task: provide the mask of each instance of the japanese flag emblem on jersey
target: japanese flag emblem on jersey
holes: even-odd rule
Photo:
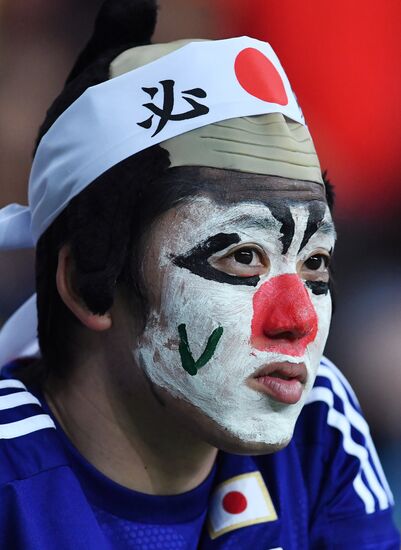
[[[218,485],[213,494],[210,506],[208,521],[208,526],[210,537],[214,539],[230,531],[243,527],[255,524],[274,521],[277,520],[277,515],[268,491],[260,472],[256,471],[246,474],[236,476]]]

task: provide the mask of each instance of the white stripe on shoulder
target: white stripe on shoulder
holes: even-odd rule
[[[335,373],[350,395],[357,405],[360,407],[359,401],[351,385],[347,379],[334,363],[330,361],[327,357],[323,356],[320,365],[325,365]],[[318,376],[319,374],[319,368],[318,370]]]
[[[9,409],[23,405],[30,404],[40,405],[39,400],[30,393],[26,391],[21,391],[23,392],[18,392],[3,396],[0,396],[0,410],[5,410]]]
[[[4,380],[0,380],[0,389],[15,388],[25,389],[26,391],[26,387],[20,380],[14,379],[6,379]]]
[[[379,502],[379,506],[381,510],[385,509],[389,507],[389,501],[386,494],[377,477],[369,461],[368,451],[363,445],[359,444],[352,439],[351,432],[351,425],[348,418],[334,408],[334,398],[332,390],[322,387],[317,387],[312,389],[308,401],[310,403],[316,401],[324,401],[329,407],[327,421],[329,425],[339,430],[343,436],[343,447],[346,453],[359,459],[361,465],[361,469],[365,475],[368,483],[368,489],[375,495]],[[363,499],[366,512],[370,513],[374,512],[367,501]],[[360,483],[364,483],[361,478]]]
[[[359,471],[353,482],[354,489],[358,495],[364,503],[366,513],[369,514],[374,513],[375,509],[375,501],[372,494],[363,481],[361,475]]]
[[[325,359],[320,366],[317,375],[325,377],[330,380],[334,393],[342,400],[345,414],[352,426],[364,436],[368,450],[380,481],[390,503],[394,505],[394,499],[383,470],[374,444],[370,432],[369,426],[361,413],[353,407],[343,386],[345,381],[353,395],[353,390],[344,376],[332,363]],[[355,396],[356,403],[358,402]]]
[[[373,493],[377,499],[381,510],[388,508],[393,501],[393,497],[383,472],[373,443],[370,434],[368,425],[363,417],[350,401],[349,397],[342,384],[342,380],[337,375],[338,369],[333,366],[322,363],[318,371],[318,376],[326,377],[331,383],[331,388],[315,386],[311,391],[307,399],[307,404],[319,401],[325,402],[329,407],[327,422],[342,433],[344,450],[349,454],[358,458],[361,464],[361,469],[366,477],[368,487],[359,475],[354,481],[354,488],[357,493],[364,503],[366,512],[371,514],[374,510],[374,504]],[[365,437],[366,447],[354,441],[351,434],[351,425]],[[344,414],[334,408],[334,394],[341,399],[344,409]],[[371,465],[368,457],[372,459],[375,469]]]
[[[48,414],[40,414],[27,418],[6,424],[0,424],[0,439],[12,439],[27,435],[40,430],[48,428],[56,428],[53,421]]]

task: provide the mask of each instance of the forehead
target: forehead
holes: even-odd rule
[[[333,242],[335,235],[331,215],[325,199],[325,192],[323,187],[313,183],[281,178],[239,173],[224,170],[203,169],[201,176],[198,172],[192,179],[187,173],[181,182],[191,181],[195,193],[186,197],[157,220],[152,229],[152,239],[164,244],[165,252],[182,252],[218,233],[236,232],[242,240],[268,238],[283,241],[283,234],[290,235],[289,244],[293,236],[304,235],[307,228],[311,234],[317,231],[329,235]]]
[[[240,233],[252,235],[258,233],[280,237],[283,233],[304,231],[307,223],[314,223],[321,231],[334,233],[334,227],[327,204],[321,201],[311,201],[287,199],[264,201],[248,199],[234,203],[222,203],[209,196],[202,195],[185,200],[175,208],[173,212],[167,214],[163,224],[166,234],[172,237],[177,236],[181,243],[189,241],[206,239],[213,233],[234,230]]]
[[[257,201],[268,202],[274,200],[303,200],[307,201],[316,200],[327,202],[324,184],[275,176],[271,176],[225,169],[220,169],[201,166],[185,166],[171,169],[163,176],[163,187],[167,188],[179,185],[188,191],[184,196],[204,194],[212,197],[218,202],[229,204],[244,201]]]

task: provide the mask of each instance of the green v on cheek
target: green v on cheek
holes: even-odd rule
[[[179,351],[183,368],[192,376],[196,375],[199,369],[207,364],[214,354],[220,339],[223,333],[223,327],[216,328],[209,337],[205,348],[200,357],[195,361],[191,352],[188,340],[187,332],[185,324],[179,324],[178,329],[180,338]]]

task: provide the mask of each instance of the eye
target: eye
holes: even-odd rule
[[[230,275],[241,277],[251,277],[260,275],[268,270],[269,265],[269,261],[263,250],[257,244],[239,247],[238,247],[225,255],[224,257],[211,257],[208,262],[216,269],[224,272]]]
[[[298,264],[298,272],[305,281],[312,281],[328,283],[330,279],[330,274],[329,267],[331,256],[330,252],[321,250],[318,250],[306,259]]]
[[[249,265],[259,260],[259,258],[256,252],[256,251],[249,249],[242,249],[234,252],[233,255],[236,262],[243,264]]]
[[[308,270],[313,271],[323,271],[327,269],[329,265],[330,258],[326,255],[322,254],[315,254],[307,259],[304,263],[304,265]]]

